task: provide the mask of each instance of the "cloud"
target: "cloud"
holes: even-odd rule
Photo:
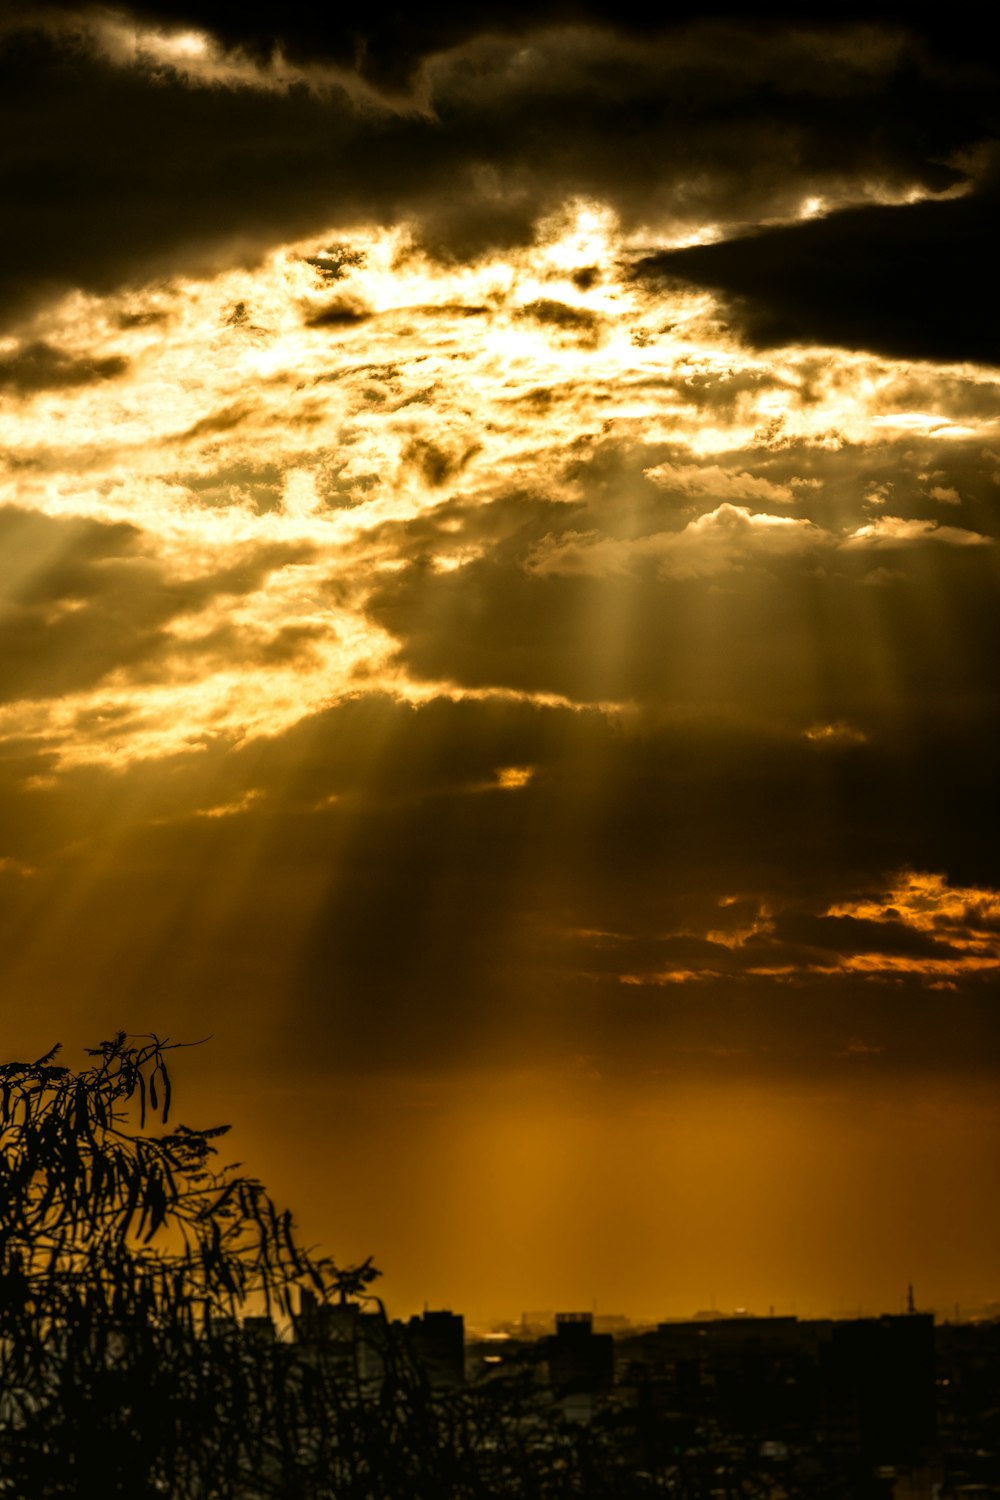
[[[995,889],[950,889],[944,876],[922,872],[903,872],[879,895],[857,895],[812,910],[802,902],[762,902],[734,923],[702,932],[684,932],[637,943],[621,935],[612,947],[601,945],[609,961],[605,970],[629,986],[703,983],[727,978],[744,982],[764,977],[786,984],[828,982],[855,975],[871,982],[914,980],[931,987],[944,980],[994,981],[1000,974],[1000,893]],[[644,954],[649,967],[643,971],[636,963]]]
[[[596,312],[584,307],[577,307],[548,298],[543,298],[523,305],[518,309],[517,316],[535,320],[541,324],[580,336],[589,341],[596,337],[602,320]]]
[[[191,649],[190,624],[220,599],[231,600],[255,593],[271,572],[306,555],[301,547],[269,546],[244,548],[221,565],[180,574],[144,555],[142,532],[134,526],[77,519],[56,519],[10,506],[0,508],[2,650],[0,654],[0,701],[55,699],[92,688],[114,673],[124,682],[131,675],[164,670],[166,658]],[[231,641],[216,641],[230,663],[236,658]],[[126,727],[119,722],[113,726],[118,735]]]
[[[991,247],[998,222],[998,196],[988,182],[978,192],[945,201],[848,208],[808,222],[766,229],[722,243],[662,253],[640,261],[637,273],[650,278],[677,276],[718,290],[726,300],[729,313],[751,343],[762,348],[807,343],[873,350],[893,357],[1000,364],[995,281],[991,273]]]
[[[797,498],[791,486],[778,484],[761,476],[742,471],[725,470],[719,465],[699,466],[674,464],[667,462],[644,470],[645,477],[663,488],[686,497],[723,499],[729,501],[749,500],[758,503],[763,502],[793,504]]]
[[[128,361],[120,356],[91,357],[76,355],[40,340],[21,345],[9,354],[0,355],[0,389],[7,388],[22,394],[84,385],[121,376],[127,371]]]
[[[662,298],[637,291],[620,266],[621,232],[611,216],[579,204],[510,261],[447,266],[423,256],[406,234],[359,229],[348,248],[332,235],[287,246],[260,268],[53,307],[37,327],[50,347],[130,360],[126,379],[7,396],[0,418],[4,494],[61,521],[74,516],[136,527],[135,553],[114,586],[126,624],[146,613],[151,633],[121,631],[136,655],[115,663],[109,611],[106,652],[75,647],[72,702],[56,695],[5,717],[7,732],[54,735],[65,758],[154,754],[219,733],[268,734],[363,684],[419,699],[429,692],[523,694],[660,713],[763,714],[797,736],[809,725],[846,723],[872,733],[872,700],[885,693],[902,713],[932,694],[981,700],[990,690],[992,547],[946,544],[996,531],[988,400],[994,383],[975,370],[919,373],[875,359],[797,351],[770,366],[735,346],[697,297]],[[193,585],[268,547],[290,548],[287,559],[234,601],[223,592],[152,620],[161,583]],[[586,350],[517,313],[544,291],[600,311],[602,339]],[[97,627],[97,598],[21,619],[35,660],[72,633]],[[335,295],[373,313],[330,332],[306,326],[303,315]],[[871,524],[864,497],[891,482],[893,525],[839,546]],[[944,531],[930,485],[953,484],[964,498]],[[124,601],[126,572],[150,579],[149,600]],[[586,289],[574,282],[580,263],[604,267]],[[983,435],[953,437],[952,412]],[[894,422],[917,402],[927,422]],[[651,338],[637,345],[630,335],[640,317]],[[33,674],[11,664],[20,695]],[[668,314],[684,335],[656,330]],[[101,575],[111,601],[114,568]],[[925,602],[938,599],[934,629]]]
[[[378,575],[365,602],[370,618],[396,642],[395,662],[412,680],[453,684],[457,690],[503,690],[562,695],[573,702],[633,704],[655,712],[764,714],[802,734],[815,726],[850,726],[851,737],[870,735],[895,714],[923,726],[926,703],[986,707],[993,697],[994,547],[942,541],[927,522],[853,540],[864,523],[860,487],[850,481],[851,461],[844,458],[833,495],[811,490],[802,506],[819,516],[770,516],[726,503],[678,527],[670,497],[627,485],[629,469],[583,472],[578,501],[557,506],[540,500],[444,510],[437,522],[455,528],[439,532],[431,518],[380,534],[402,565]],[[444,546],[463,562],[451,572],[437,570],[430,560]],[[844,506],[859,508],[845,535],[819,522],[842,523]],[[829,729],[825,738],[805,741],[814,748],[833,744],[838,734]],[[965,734],[964,720],[954,720],[954,736]]]
[[[906,519],[896,516],[879,516],[873,521],[857,529],[848,536],[844,545],[850,547],[888,548],[910,546],[928,541],[955,547],[993,546],[993,538],[962,528],[941,525],[933,520]]]
[[[691,17],[649,36],[629,17],[586,10],[573,15],[520,15],[423,18],[408,25],[373,18],[361,33],[323,21],[232,20],[216,6],[181,11],[140,7],[134,14],[154,25],[147,46],[117,51],[101,39],[107,14],[89,7],[12,12],[0,48],[5,138],[20,145],[8,158],[3,184],[11,227],[0,253],[0,306],[16,321],[45,299],[75,286],[101,292],[139,279],[256,261],[267,248],[301,234],[365,222],[415,224],[426,244],[449,259],[530,242],[539,220],[581,195],[612,205],[630,230],[659,237],[795,216],[808,197],[830,204],[893,200],[962,182],[963,170],[941,165],[972,137],[993,92],[956,62],[930,61],[919,36],[866,24],[767,27]],[[312,85],[304,60],[310,47],[336,71],[321,87]],[[277,42],[302,76],[284,81],[270,51]],[[205,33],[217,35],[224,54],[198,49]],[[957,219],[933,244],[961,236]],[[68,214],[74,223],[71,248],[62,230]]]
[[[805,738],[815,745],[822,747],[839,746],[864,743],[867,737],[863,731],[845,722],[813,724],[803,731]]]
[[[663,532],[626,541],[600,537],[594,533],[563,536],[556,541],[543,541],[527,561],[527,568],[544,576],[563,573],[598,577],[624,573],[638,565],[652,561],[661,577],[686,578],[708,577],[772,557],[782,557],[818,548],[830,539],[809,520],[751,512],[749,508],[725,502],[712,511],[698,516],[679,532]]]
[[[304,719],[284,734],[237,744],[216,736],[194,755],[110,768],[81,766],[49,779],[37,745],[0,761],[5,857],[35,873],[7,872],[0,968],[11,987],[33,975],[36,996],[71,992],[86,1007],[113,986],[130,1024],[164,1008],[228,1035],[245,1024],[248,996],[273,1052],[292,1063],[304,1036],[325,1073],[458,1072],[491,1060],[517,1066],[589,1051],[630,1076],[652,1065],[697,1070],[702,1049],[744,1047],[749,1076],[802,1078],[839,1069],[849,1038],[860,1036],[916,1070],[1000,1068],[994,1028],[985,1023],[998,966],[997,884],[941,876],[934,855],[996,870],[989,810],[957,840],[947,800],[957,772],[987,787],[992,739],[973,740],[961,768],[935,745],[834,747],[821,758],[801,738],[702,721],[660,726],[502,700],[430,701],[416,708],[373,693]],[[941,1035],[939,983],[950,982],[948,1037]],[[924,858],[890,879],[883,863],[905,854]],[[178,922],[198,937],[197,963],[175,937]]]
[[[384,4],[369,5],[363,14],[319,19],[308,0],[290,0],[277,13],[271,6],[243,5],[237,13],[223,0],[138,0],[128,10],[141,24],[161,34],[164,56],[196,53],[189,40],[192,31],[211,34],[227,50],[267,65],[277,52],[292,62],[307,65],[319,58],[345,69],[361,68],[365,75],[391,86],[412,77],[423,59],[458,46],[479,34],[518,37],[554,22],[612,27],[623,35],[650,41],[665,32],[682,35],[691,22],[705,17],[704,7],[677,5],[666,19],[634,0],[610,6],[605,0],[578,0],[573,4],[511,4],[477,7],[475,12],[430,7],[400,20],[398,11]],[[811,6],[808,33],[813,49],[822,48],[830,71],[832,92],[844,90],[854,72],[877,74],[907,50],[907,23],[913,24],[913,13],[903,8],[882,8],[883,24],[873,24],[870,9],[860,6]],[[921,33],[938,58],[952,65],[957,61],[980,61],[988,31],[977,7],[961,6],[962,25],[923,16]],[[57,24],[94,13],[91,7],[66,5],[65,0],[39,0],[25,10],[32,19],[49,14]],[[759,12],[761,21],[793,21],[785,6]],[[734,56],[728,66],[736,68],[739,58]],[[727,21],[732,12],[720,12]]]
[[[372,315],[371,311],[358,302],[347,298],[337,298],[323,304],[314,310],[306,320],[309,327],[322,328],[350,327],[367,320]]]

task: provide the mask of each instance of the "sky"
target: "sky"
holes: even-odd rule
[[[180,1118],[233,1125],[232,1151],[295,1211],[303,1239],[346,1263],[374,1254],[391,1312],[449,1305],[473,1320],[576,1307],[648,1317],[739,1307],[806,1314],[901,1308],[908,1284],[941,1315],[1000,1299],[1000,855],[998,851],[1000,343],[994,252],[1000,163],[996,62],[975,10],[959,5],[918,26],[904,7],[671,7],[653,23],[632,3],[365,9],[346,21],[310,3],[36,4],[0,10],[3,235],[0,242],[0,966],[5,1056],[37,1055],[61,1040],[69,1060],[119,1027],[205,1044],[176,1056]]]

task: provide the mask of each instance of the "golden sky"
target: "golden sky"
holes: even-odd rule
[[[655,1316],[719,1307],[896,1309],[908,1280],[940,1311],[996,1298],[1000,925],[996,784],[1000,348],[985,233],[995,218],[994,80],[972,36],[914,32],[896,19],[684,18],[649,34],[627,8],[428,17],[401,32],[374,9],[367,34],[324,31],[308,7],[250,7],[242,20],[191,5],[14,7],[0,28],[12,229],[0,254],[0,922],[7,1053],[76,1050],[121,1026],[211,1042],[177,1061],[182,1117],[235,1122],[234,1148],[297,1213],[304,1234],[343,1260],[375,1254],[393,1311],[448,1304],[477,1318],[574,1305]]]

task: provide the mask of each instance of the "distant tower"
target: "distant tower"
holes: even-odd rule
[[[916,1309],[912,1282],[909,1282],[907,1290],[907,1313],[912,1314],[916,1313]]]

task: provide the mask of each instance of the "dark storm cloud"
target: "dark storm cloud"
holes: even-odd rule
[[[900,921],[877,922],[848,916],[819,916],[806,912],[781,913],[774,923],[774,936],[778,943],[794,943],[806,948],[839,955],[877,954],[896,956],[951,958],[959,956],[961,950],[922,931],[913,929]]]
[[[833,454],[802,440],[782,439],[780,426],[774,434],[759,433],[755,444],[723,461],[728,468],[742,468],[777,485],[789,485],[816,524],[831,530],[872,521],[881,508],[921,520],[945,520],[1000,541],[1000,460],[982,442],[950,440],[946,446],[931,438],[908,442],[840,444]],[[1000,387],[991,382],[966,386],[960,395],[946,376],[937,387],[929,375],[927,381],[905,379],[898,388],[898,402],[908,409],[933,413],[945,407],[959,418],[990,416],[1000,407]],[[938,559],[945,571],[950,564]]]
[[[947,158],[982,138],[992,81],[970,59],[933,57],[923,41],[865,26],[858,31],[708,22],[679,26],[640,43],[624,28],[531,32],[527,45],[482,34],[486,17],[443,20],[457,47],[425,65],[430,113],[355,103],[335,86],[321,93],[298,87],[208,86],[185,80],[166,63],[117,67],[100,54],[83,20],[44,31],[9,25],[0,57],[0,87],[8,152],[1,180],[8,225],[0,257],[0,303],[9,317],[32,307],[38,298],[73,285],[100,291],[134,279],[229,262],[336,222],[414,220],[428,246],[455,257],[530,238],[537,217],[578,193],[616,205],[627,223],[734,223],[794,212],[807,192],[865,195],[873,182],[888,190],[939,189],[962,177]],[[268,26],[250,21],[242,40],[265,44]],[[312,24],[282,16],[276,26],[300,27],[306,53]]]
[[[895,962],[900,958],[915,960],[914,969],[920,971],[922,959],[939,961],[928,969],[931,980],[954,961],[959,971],[966,949],[902,922],[866,920],[844,915],[831,916],[804,907],[786,893],[789,908],[775,912],[765,903],[734,902],[734,907],[750,908],[744,917],[749,929],[742,934],[729,904],[712,913],[707,900],[698,916],[711,923],[712,939],[683,931],[666,935],[649,932],[618,934],[581,932],[577,962],[590,977],[621,980],[630,985],[663,986],[672,983],[707,983],[726,979],[748,983],[763,971],[775,970],[787,982],[806,983],[815,972],[857,974],[849,965],[859,957],[872,966],[868,973],[896,978]],[[771,901],[783,899],[772,892]]]
[[[128,8],[140,20],[172,29],[191,27],[208,30],[228,48],[245,49],[266,63],[277,48],[294,60],[328,59],[344,67],[358,67],[366,74],[391,86],[408,80],[425,57],[487,32],[519,36],[540,26],[593,24],[619,28],[632,36],[649,38],[705,18],[706,6],[674,4],[666,15],[637,0],[550,0],[475,6],[447,2],[402,10],[393,4],[377,3],[343,16],[319,9],[309,0],[258,0],[235,7],[227,0],[141,0]],[[872,7],[860,5],[743,4],[725,0],[710,7],[710,15],[729,22],[750,19],[761,27],[777,31],[806,22],[824,27],[873,21]],[[922,18],[921,32],[938,56],[980,61],[990,34],[981,7],[962,4],[950,7],[946,16]],[[905,27],[913,24],[913,7],[881,5],[875,14],[884,23]],[[59,16],[76,9],[60,0],[33,0],[34,13]]]
[[[750,1003],[755,1041],[774,1050],[754,1066],[760,1072],[827,1066],[857,1032],[899,1030],[901,985],[910,994],[920,981],[907,973],[872,979],[846,971],[815,989],[809,969],[836,968],[857,955],[914,963],[951,961],[954,945],[892,923],[823,917],[827,905],[906,860],[996,880],[1000,872],[990,838],[970,828],[963,851],[953,823],[963,775],[979,788],[986,827],[996,811],[988,780],[989,723],[980,722],[982,751],[939,758],[942,742],[846,749],[825,760],[801,743],[730,727],[716,732],[676,728],[634,735],[550,711],[543,745],[531,714],[468,705],[405,716],[387,754],[400,769],[446,726],[450,761],[458,763],[470,729],[479,764],[464,771],[465,786],[392,806],[366,799],[345,815],[344,841],[302,952],[294,1012],[358,1066],[474,1059],[492,1051],[527,1058],[534,1048],[606,1051],[635,1063],[645,1045],[660,1059],[676,1058],[676,1045],[744,1045],[731,1011]],[[697,936],[728,923],[719,898],[739,889],[757,891],[764,906],[788,908],[766,935],[737,952]],[[996,1066],[1000,1036],[972,1037],[984,1020],[983,979],[958,977],[968,1000],[918,1002],[940,1022],[942,1007],[976,1016],[950,1048],[949,1065],[973,1068],[988,1054]],[[535,778],[518,792],[472,789],[489,785],[488,724],[508,721],[507,736],[520,718],[524,739],[503,752],[535,765]],[[917,1039],[902,1040],[912,1063],[927,1070],[941,1062],[930,1021]],[[606,980],[582,932],[630,934],[633,942],[611,951]],[[644,957],[653,972],[702,971],[695,999],[680,985],[641,984]],[[638,969],[643,1000],[620,979]]]
[[[120,356],[92,357],[74,355],[42,341],[34,341],[23,345],[10,354],[0,357],[0,390],[7,388],[19,394],[28,394],[47,389],[57,389],[79,386],[119,376],[128,369],[127,361]]]
[[[543,324],[576,332],[591,333],[600,322],[600,316],[588,309],[579,309],[551,299],[541,299],[525,305],[519,310],[520,315],[534,319]]]
[[[1000,364],[1000,309],[994,265],[1000,218],[1000,198],[995,191],[947,201],[854,208],[801,224],[767,230],[720,244],[691,248],[647,258],[636,268],[643,277],[678,276],[721,292],[727,299],[730,316],[751,343],[766,347],[787,344],[822,344],[867,349],[893,357]]]
[[[51,698],[90,687],[116,669],[147,668],[177,649],[167,627],[178,617],[196,615],[216,598],[253,593],[270,571],[308,555],[308,547],[280,545],[249,548],[225,566],[191,577],[172,577],[168,569],[145,554],[142,532],[129,525],[49,518],[38,513],[5,506],[0,515],[0,700]],[[186,649],[210,647],[210,641],[185,643]]]
[[[829,916],[829,907],[888,891],[901,864],[999,887],[992,763],[997,723],[982,716],[960,745],[932,725],[892,743],[834,747],[820,755],[801,738],[730,723],[631,728],[594,714],[508,703],[434,702],[417,709],[373,695],[310,718],[282,736],[236,748],[209,742],[202,754],[116,772],[87,767],[40,786],[30,754],[0,768],[7,840],[0,857],[38,867],[32,877],[8,870],[0,967],[11,984],[26,950],[37,986],[92,996],[115,994],[147,1016],[164,1004],[226,1034],[241,1025],[249,996],[265,1033],[272,1013],[275,1055],[300,1058],[303,1035],[322,1066],[337,1070],[424,1070],[564,1058],[586,1052],[622,1069],[732,1065],[736,1053],[755,1077],[820,1074],[851,1065],[857,1038],[916,1071],[1000,1067],[1000,1036],[990,1013],[996,978],[945,974],[946,991],[931,966],[965,956],[975,911],[927,935],[903,917]],[[846,960],[874,957],[914,968],[871,975],[838,971]],[[508,765],[533,769],[525,785],[506,789],[498,772]],[[61,945],[31,946],[59,912]],[[956,838],[956,816],[972,789],[977,810]],[[65,909],[76,871],[84,874],[85,899]],[[690,983],[660,983],[658,974],[695,972]],[[199,933],[197,964],[190,963],[190,933]]]
[[[864,511],[865,456],[830,459],[816,471],[837,477],[837,491],[826,500],[805,489],[817,526],[791,506],[754,540],[754,515],[763,501],[724,502],[725,484],[760,484],[761,474],[675,465],[673,486],[657,486],[599,456],[577,473],[586,501],[558,507],[526,498],[463,515],[459,506],[438,517],[452,544],[475,543],[491,524],[496,528],[484,555],[453,571],[433,566],[433,519],[413,526],[400,549],[410,565],[378,581],[368,601],[374,619],[399,641],[399,659],[414,676],[476,688],[499,687],[563,694],[578,702],[633,701],[663,711],[770,712],[805,727],[813,720],[876,724],[892,712],[915,711],[924,703],[988,702],[997,684],[996,545],[948,543],[948,531],[922,531],[918,543],[890,526],[843,544],[850,530],[881,524]],[[983,476],[978,505],[972,495],[961,515],[996,533],[996,486]],[[948,506],[929,495],[937,481],[911,478],[930,527]],[[776,488],[781,470],[772,466],[767,482]]]
[[[344,298],[337,298],[325,304],[311,315],[307,320],[308,327],[349,328],[367,320],[371,315],[370,311],[355,301]]]

